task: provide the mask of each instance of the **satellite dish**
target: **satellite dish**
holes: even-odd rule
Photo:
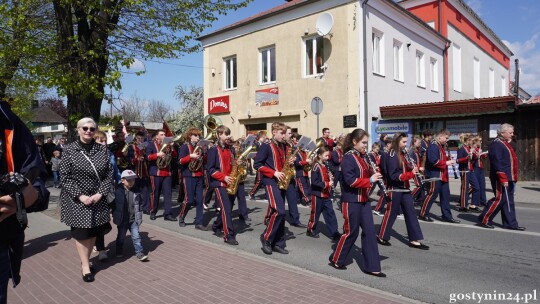
[[[316,29],[318,34],[322,36],[329,34],[332,29],[334,23],[333,16],[329,13],[324,13],[318,17],[316,24]]]

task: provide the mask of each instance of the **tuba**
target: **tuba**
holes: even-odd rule
[[[236,153],[235,161],[234,161],[230,176],[234,180],[229,184],[227,186],[227,193],[230,195],[236,195],[238,188],[239,183],[244,182],[247,175],[247,164],[245,161],[248,154],[256,149],[255,145],[248,146],[239,156],[240,146]],[[238,160],[240,160],[242,164],[238,164]]]
[[[217,116],[213,115],[206,115],[203,122],[205,127],[207,128],[207,136],[203,140],[211,140],[218,137],[215,132],[218,126],[222,125],[222,121]],[[188,169],[192,172],[198,171],[202,168],[203,160],[204,159],[200,158],[195,160],[190,161],[188,165]],[[202,147],[198,146],[194,149],[193,153],[198,153],[201,148]]]
[[[314,159],[316,154],[315,154],[319,148],[323,146],[324,142],[322,139],[318,139],[320,140],[317,140],[316,145],[312,150],[310,150],[307,156],[307,159],[311,159],[313,161]],[[303,170],[306,172],[310,172],[312,170],[312,166],[311,164],[307,164],[303,166]]]

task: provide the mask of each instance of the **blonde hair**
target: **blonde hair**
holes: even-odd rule
[[[92,118],[88,117],[85,117],[81,119],[77,122],[77,128],[81,128],[82,127],[86,124],[89,123],[93,124],[95,128],[97,128],[97,124],[96,123]]]
[[[96,131],[94,134],[93,138],[96,139],[103,139],[107,140],[107,136],[105,132],[101,131]]]

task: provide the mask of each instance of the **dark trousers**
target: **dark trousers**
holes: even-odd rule
[[[202,225],[203,217],[203,204],[202,206],[203,198],[203,181],[202,177],[193,177],[187,176],[183,178],[185,199],[181,206],[180,215],[179,215],[182,221],[185,218],[190,209],[194,206],[196,207],[195,225]]]
[[[304,202],[306,204],[310,202],[311,194],[311,188],[309,180],[309,177],[305,176],[299,176],[301,177],[296,177],[296,182],[298,190],[300,197]]]
[[[412,192],[413,201],[422,203],[424,201],[426,194],[427,191],[424,188],[428,186],[424,184],[420,184],[420,180],[419,180],[417,175],[415,175],[414,178],[414,180],[416,187]]]
[[[151,189],[150,210],[151,214],[156,214],[159,206],[160,195],[162,192],[164,199],[164,216],[171,215],[171,207],[172,193],[171,184],[172,180],[171,176],[150,176]]]
[[[335,249],[330,258],[331,262],[339,265],[343,265],[359,234],[359,229],[362,228],[361,239],[361,247],[364,271],[369,272],[381,272],[380,260],[371,207],[369,203],[349,202],[342,202],[342,212],[344,219],[344,223],[343,227],[344,233],[337,244]]]
[[[486,187],[485,174],[482,168],[477,167],[474,171],[479,187],[479,204],[482,205],[486,205],[487,201],[486,194]]]
[[[300,224],[300,217],[298,209],[298,191],[296,187],[296,183],[292,180],[286,191],[286,196],[290,221],[290,223],[294,225],[296,224]]]
[[[471,201],[473,205],[479,205],[480,201],[479,190],[479,185],[476,176],[472,170],[467,172],[460,172],[461,179],[460,196],[459,202],[461,208],[468,208],[469,204],[469,193],[472,188],[472,201]]]
[[[19,275],[21,266],[23,249],[25,235],[24,232],[20,232],[9,241],[0,241],[0,304],[7,304],[7,290],[9,279],[12,278],[12,283],[14,288],[20,281],[20,275]]]
[[[335,171],[334,174],[334,186],[332,190],[331,197],[333,200],[334,196],[335,189],[337,189],[338,184],[341,192],[343,192],[342,187],[342,183],[343,183],[342,179],[342,175],[341,171]]]
[[[430,209],[433,203],[436,199],[438,195],[440,199],[440,205],[443,219],[448,220],[453,218],[451,213],[450,202],[450,194],[449,183],[439,180],[430,182],[428,193],[424,201],[420,212],[420,216],[424,216],[429,215]]]
[[[249,194],[251,196],[255,196],[258,190],[262,185],[261,181],[262,177],[262,173],[259,171],[257,171],[256,177],[253,188],[252,189]]]
[[[203,203],[208,206],[213,195],[214,191],[213,187],[210,186],[210,184],[206,171],[204,171],[204,184],[203,199]]]
[[[143,211],[148,211],[150,210],[150,206],[151,194],[149,190],[149,178],[147,177],[145,178],[139,178],[137,181],[141,196],[141,207]]]
[[[410,192],[390,192],[392,202],[387,205],[387,209],[381,223],[378,236],[382,239],[389,240],[393,225],[399,212],[402,211],[404,216],[409,241],[418,241],[423,239],[423,235],[417,218],[416,212],[414,208],[412,196]]]
[[[323,198],[318,196],[312,195],[311,202],[311,210],[310,217],[307,230],[313,233],[316,229],[321,213],[322,213],[324,218],[327,229],[331,237],[338,234],[337,218],[333,209],[332,202],[331,198]]]
[[[278,246],[284,249],[286,245],[285,236],[285,191],[279,189],[277,185],[268,185],[265,187],[269,203],[270,211],[270,215],[268,220],[268,224],[265,230],[262,235],[263,239],[271,244],[271,246]]]
[[[238,199],[238,206],[239,218],[243,220],[247,219],[249,218],[248,213],[245,190],[245,184],[243,183],[239,183],[238,186],[237,192],[235,198]],[[233,199],[233,205],[234,203],[234,197]]]
[[[225,240],[230,239],[235,237],[234,227],[232,221],[232,202],[235,197],[229,195],[224,187],[218,187],[214,189],[216,197],[216,201],[218,205],[221,209],[218,214],[217,218],[213,224],[212,228],[214,232],[215,231],[223,230]]]
[[[503,228],[516,228],[519,226],[516,218],[514,196],[515,182],[508,182],[508,187],[504,187],[502,183],[496,178],[490,178],[493,189],[495,193],[495,197],[489,200],[486,206],[478,218],[483,224],[490,224],[499,211],[501,211],[502,222]]]

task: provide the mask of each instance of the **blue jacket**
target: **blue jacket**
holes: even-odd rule
[[[329,174],[331,174],[328,169],[324,166],[316,163],[312,169],[311,178],[311,193],[319,197],[325,198],[329,198],[331,189],[330,183],[330,179]]]
[[[500,182],[517,182],[518,178],[518,164],[516,155],[513,149],[508,142],[504,141],[497,137],[489,146],[488,150],[488,154],[490,162],[490,178],[498,178]]]
[[[342,185],[343,189],[341,199],[344,202],[360,202],[364,203],[368,202],[368,194],[371,187],[370,178],[370,172],[368,164],[364,160],[360,153],[353,149],[347,152],[344,156],[342,162]]]
[[[386,179],[388,188],[392,188],[409,189],[410,185],[410,179],[414,178],[414,174],[410,168],[410,165],[406,161],[404,156],[402,152],[397,153],[392,150],[387,155],[386,162],[387,174]],[[402,166],[400,167],[399,157],[402,161]]]
[[[436,140],[432,140],[430,144],[427,149],[427,157],[425,167],[425,176],[428,178],[432,178],[436,177],[440,178],[444,182],[448,182],[448,165],[446,164],[447,158],[446,152],[440,144]]]
[[[195,149],[196,148],[191,145],[191,143],[185,143],[180,147],[179,154],[179,160],[182,176],[183,177],[202,177],[203,175],[203,171],[204,165],[203,167],[202,165],[200,170],[196,172],[191,172],[189,169],[189,164],[193,161],[195,161],[190,158],[190,154],[192,154]],[[199,151],[201,155],[203,158],[202,151]]]
[[[286,150],[286,146],[273,140],[268,143],[262,144],[259,151],[258,151],[254,161],[254,168],[260,172],[261,172],[262,176],[261,182],[265,185],[272,185],[277,186],[277,179],[274,178],[275,171],[282,172],[285,160]]]
[[[227,187],[227,183],[225,181],[225,176],[230,176],[233,165],[235,153],[234,148],[230,147],[221,147],[220,144],[217,144],[208,150],[207,159],[206,169],[208,174],[210,185],[212,187]]]

